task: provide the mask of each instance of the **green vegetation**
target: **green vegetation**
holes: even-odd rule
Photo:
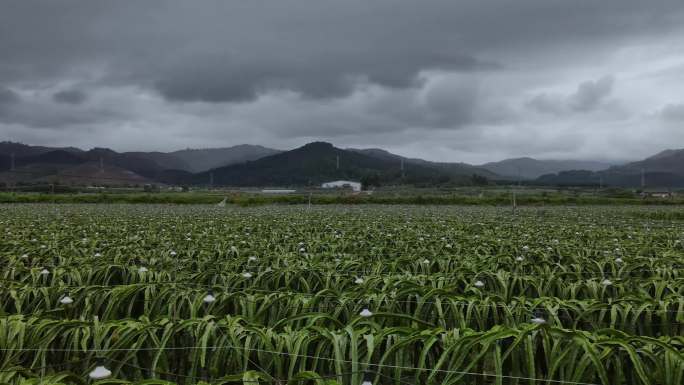
[[[634,207],[560,207],[508,209],[491,207],[343,206],[327,207],[287,206],[235,207],[144,205],[38,205],[0,205],[0,264],[0,382],[11,384],[82,384],[100,356],[114,375],[100,384],[259,384],[361,384],[364,371],[370,374],[375,385],[428,384],[684,384],[684,238],[682,216],[661,215],[678,209]]]
[[[371,194],[351,194],[347,192],[328,192],[320,190],[302,190],[296,193],[280,195],[262,194],[255,191],[234,191],[158,192],[144,192],[127,189],[106,190],[102,192],[57,193],[0,193],[0,203],[124,203],[169,204],[214,204],[227,197],[227,204],[246,206],[272,204],[308,204],[311,195],[311,203],[321,205],[342,204],[449,205],[510,206],[513,201],[513,192],[508,188],[485,188],[481,190],[471,189],[380,189]],[[547,205],[649,205],[672,206],[684,205],[684,195],[680,194],[672,198],[643,198],[633,192],[608,190],[604,193],[584,192],[580,190],[548,191],[523,189],[516,191],[516,205],[542,206]]]

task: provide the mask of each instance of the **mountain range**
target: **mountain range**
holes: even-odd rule
[[[37,184],[54,183],[80,185],[136,185],[158,183],[172,185],[256,186],[295,186],[316,185],[333,179],[362,180],[367,184],[388,185],[408,184],[418,186],[485,184],[496,180],[507,184],[512,180],[524,180],[526,184],[555,185],[573,185],[640,186],[643,174],[648,186],[684,187],[684,150],[667,150],[643,160],[615,166],[596,161],[539,160],[531,158],[517,158],[477,165],[462,163],[436,162],[400,156],[379,148],[360,149],[352,148],[341,149],[325,142],[313,142],[292,150],[285,151],[247,144],[224,148],[188,149],[170,152],[118,152],[104,148],[94,148],[86,151],[73,147],[56,147],[34,146],[11,142],[0,142],[0,184]]]
[[[452,164],[448,167],[438,163],[408,159],[401,163],[403,158],[387,152],[379,154],[377,150],[340,149],[327,142],[313,142],[296,149],[261,158],[257,160],[227,166],[196,174],[193,179],[193,184],[201,184],[213,178],[213,184],[241,186],[287,186],[318,185],[329,180],[351,180],[372,179],[379,184],[393,184],[404,183],[416,185],[431,185],[447,183],[466,184],[472,182],[473,174],[485,178],[497,176],[487,170],[467,165]]]
[[[573,160],[540,160],[527,157],[522,157],[487,163],[480,165],[480,167],[484,168],[504,177],[515,180],[519,179],[524,180],[533,180],[543,175],[555,173],[570,170],[579,170],[598,171],[608,169],[612,165],[606,162]]]
[[[541,184],[566,186],[589,185],[648,187],[684,187],[684,149],[668,149],[645,159],[597,171],[581,170],[570,170],[541,176],[535,181]]]
[[[276,154],[282,151],[255,145],[242,144],[226,148],[190,149],[181,150],[168,153],[158,152],[131,152],[127,154],[152,160],[165,169],[176,169],[195,173],[233,164],[241,163],[258,159],[267,156]]]

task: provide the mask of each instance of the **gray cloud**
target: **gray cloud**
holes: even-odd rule
[[[8,88],[6,88],[0,87],[0,105],[7,105],[19,102],[20,98],[18,94],[14,91]]]
[[[614,82],[614,78],[611,76],[607,76],[595,81],[586,81],[579,85],[577,91],[569,98],[569,105],[573,110],[583,112],[590,111],[596,109],[605,98],[609,96],[612,90]]]
[[[660,111],[660,115],[663,120],[670,122],[684,122],[684,103],[682,104],[670,104],[666,106]]]
[[[181,62],[162,66],[159,71],[160,76],[154,85],[167,99],[176,100],[220,102],[225,101],[251,101],[261,94],[276,90],[288,90],[302,94],[305,98],[322,99],[347,96],[359,85],[368,83],[391,88],[406,88],[418,85],[417,75],[421,70],[438,69],[448,69],[464,71],[487,70],[497,68],[494,64],[484,62],[461,54],[424,56],[419,58],[405,57],[399,52],[387,52],[374,54],[363,49],[356,52],[330,53],[323,57],[317,51],[302,53],[303,57],[292,57],[286,52],[284,56],[267,55],[263,58],[248,58],[244,64],[233,58],[231,54],[199,56],[200,62]]]
[[[30,128],[63,130],[65,128],[96,123],[110,123],[114,120],[120,120],[126,116],[118,112],[116,106],[109,105],[105,102],[101,102],[94,106],[87,108],[79,105],[84,102],[87,97],[84,91],[69,90],[55,91],[48,89],[25,92],[23,95],[8,89],[0,89],[0,123],[23,125]]]
[[[565,96],[563,95],[542,93],[535,96],[526,103],[528,107],[540,112],[558,115],[575,112],[589,112],[595,110],[610,96],[615,81],[613,76],[605,76],[595,81],[585,81],[578,85],[576,90],[573,94]]]
[[[70,90],[65,90],[57,92],[53,94],[53,99],[55,102],[69,104],[80,104],[84,102],[87,98],[86,93],[80,90],[74,89]]]
[[[534,97],[527,101],[526,105],[527,107],[542,113],[552,114],[559,115],[567,111],[567,100],[561,96],[557,95],[552,95],[543,93],[534,96]]]
[[[0,20],[0,48],[6,55],[5,64],[0,69],[0,77],[32,81],[41,77],[67,76],[82,68],[100,68],[103,81],[141,84],[155,88],[170,100],[207,101],[249,101],[262,93],[280,89],[294,90],[314,99],[348,95],[359,81],[395,88],[411,87],[420,71],[434,69],[465,71],[495,69],[506,65],[497,62],[492,52],[539,50],[550,44],[562,47],[610,42],[636,35],[667,31],[677,25],[683,7],[676,1],[643,2],[635,0],[558,2],[551,5],[546,0],[506,1],[426,1],[419,5],[412,1],[381,0],[375,1],[290,0],[265,5],[258,2],[219,1],[210,0],[187,3],[180,1],[120,1],[95,4],[85,1],[69,0],[59,4],[49,1],[20,2],[4,8]]]
[[[0,86],[0,121],[6,119],[7,115],[11,113],[12,109],[21,101],[20,95],[11,89]]]

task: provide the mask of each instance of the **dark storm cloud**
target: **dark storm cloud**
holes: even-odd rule
[[[53,93],[36,91],[22,95],[10,89],[0,87],[0,123],[15,124],[38,129],[62,129],[67,127],[111,121],[116,118],[122,118],[109,106],[97,106],[93,108],[82,109],[79,105],[85,101],[86,95],[83,91],[73,90],[66,90]]]
[[[14,91],[8,88],[5,88],[0,86],[0,105],[7,105],[19,102],[20,98],[18,94]]]
[[[544,93],[537,95],[528,101],[527,106],[542,113],[559,114],[574,112],[587,112],[595,110],[610,96],[615,82],[613,76],[606,76],[594,81],[586,81],[579,84],[576,91],[572,94],[568,96]]]
[[[53,94],[53,99],[55,102],[69,104],[81,104],[86,100],[87,96],[84,91],[76,90],[63,90]]]
[[[63,3],[30,1],[14,4],[0,16],[0,22],[9,33],[0,36],[0,47],[5,52],[15,51],[0,69],[0,77],[29,81],[69,75],[80,68],[101,68],[104,82],[137,84],[155,88],[169,99],[212,102],[253,100],[259,94],[275,90],[295,91],[311,98],[326,98],[348,95],[357,84],[366,82],[394,88],[414,86],[416,74],[425,69],[485,70],[498,67],[495,63],[464,53],[465,46],[457,42],[457,32],[424,25],[440,18],[435,9],[383,2],[373,5],[354,0],[343,2],[299,0],[273,3],[226,1],[201,1],[191,5],[185,2],[129,1],[80,5],[76,0]],[[392,18],[386,18],[385,11],[396,13]]]
[[[427,58],[423,61],[417,61],[413,58],[394,53],[387,53],[379,57],[369,56],[364,58],[365,52],[353,53],[359,57],[341,57],[335,54],[328,57],[316,57],[316,52],[311,52],[307,58],[289,57],[285,56],[257,59],[252,63],[236,64],[229,53],[219,58],[213,55],[203,56],[201,62],[184,62],[167,66],[160,70],[162,75],[153,85],[168,99],[179,100],[220,102],[227,101],[249,101],[261,94],[271,91],[294,91],[308,98],[321,99],[346,96],[355,90],[357,85],[369,83],[391,88],[407,88],[420,84],[416,78],[420,70],[437,69],[449,69],[465,71],[488,70],[496,68],[496,64],[479,61],[474,58],[462,55],[454,55]]]
[[[0,49],[4,54],[0,72],[0,78],[27,81],[73,75],[81,68],[98,68],[103,81],[142,85],[155,88],[169,99],[196,101],[247,101],[272,90],[291,90],[312,98],[325,98],[348,95],[360,81],[395,88],[412,87],[419,71],[434,69],[465,71],[493,69],[507,66],[489,57],[492,50],[538,50],[547,45],[593,44],[608,39],[622,39],[631,35],[663,31],[675,27],[682,9],[680,0],[647,2],[634,0],[604,1],[583,0],[566,2],[542,0],[436,1],[289,0],[274,2],[250,1],[143,1],[121,0],[110,2],[28,0],[5,5],[0,16]]]
[[[603,100],[611,94],[614,82],[613,76],[607,76],[595,81],[586,81],[579,85],[575,94],[570,97],[569,104],[572,110],[584,112],[596,109]]]
[[[19,95],[14,91],[8,88],[0,87],[0,121],[2,121],[10,112],[15,105],[19,103],[21,99]]]

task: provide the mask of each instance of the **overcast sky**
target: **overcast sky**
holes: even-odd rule
[[[248,143],[288,150],[314,140],[330,141],[339,147],[381,147],[404,155],[442,161],[482,162],[520,156],[563,159],[625,160],[641,158],[668,148],[684,148],[684,0],[206,0],[178,1],[6,0],[0,9],[0,139],[45,145],[101,146],[119,150],[170,150],[189,147],[214,147]]]

